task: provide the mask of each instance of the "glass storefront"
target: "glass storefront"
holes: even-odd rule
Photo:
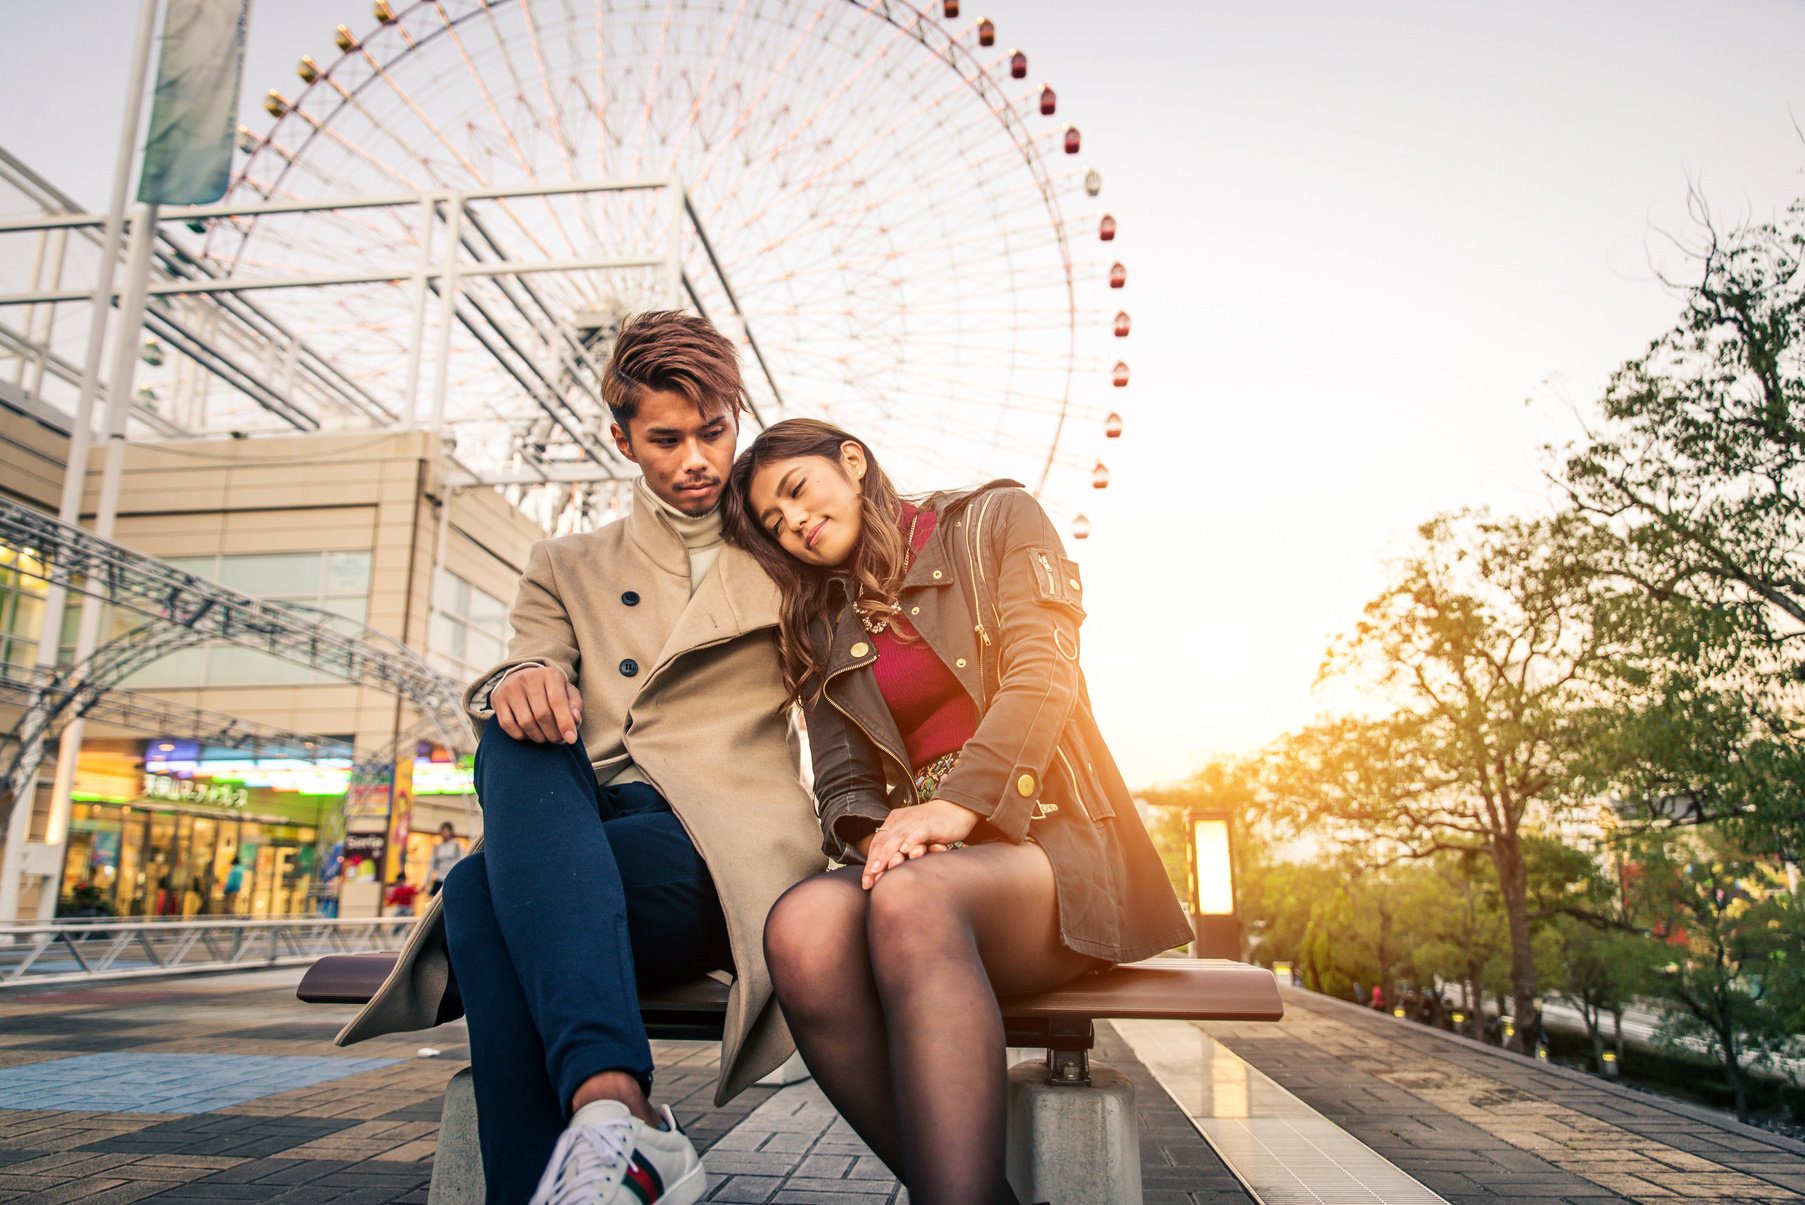
[[[118,916],[172,916],[219,915],[278,916],[310,912],[317,828],[249,814],[160,806],[153,800],[127,805],[76,803],[72,808],[61,895],[67,903],[110,906]]]

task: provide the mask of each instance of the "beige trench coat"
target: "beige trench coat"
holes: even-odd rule
[[[726,1102],[784,1061],[795,1048],[776,1004],[762,950],[763,924],[773,903],[791,885],[826,868],[812,797],[798,777],[797,754],[782,704],[784,694],[776,642],[779,592],[748,554],[729,545],[691,598],[688,555],[681,540],[641,481],[631,515],[594,532],[542,541],[534,546],[509,619],[514,630],[507,661],[480,676],[465,697],[509,666],[536,661],[558,667],[581,688],[584,706],[580,737],[601,778],[629,757],[667,800],[710,869],[725,913],[737,973],[729,998],[716,1105]],[[419,1030],[447,1020],[450,967],[444,939],[442,897],[434,900],[384,987],[335,1040],[343,1046],[386,1033]]]

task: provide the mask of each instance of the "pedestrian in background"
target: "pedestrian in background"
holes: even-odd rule
[[[414,902],[419,890],[406,880],[404,873],[398,873],[386,896],[386,902],[391,907],[390,916],[412,915]]]
[[[464,855],[464,847],[455,837],[453,826],[447,821],[439,827],[440,842],[432,850],[429,868],[429,881],[427,892],[429,897],[437,895],[448,873]]]

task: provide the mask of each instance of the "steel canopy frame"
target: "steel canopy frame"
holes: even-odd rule
[[[242,749],[253,758],[355,759],[357,751],[350,742],[314,734],[296,732],[114,686],[96,699],[87,716],[123,727],[217,747]],[[28,706],[34,695],[62,689],[53,674],[38,667],[24,667],[0,661],[0,699],[21,707]]]
[[[348,196],[305,202],[276,202],[248,205],[211,205],[158,211],[157,223],[188,223],[205,220],[412,206],[456,206],[469,221],[468,204],[474,201],[668,189],[680,200],[676,206],[689,220],[775,397],[783,397],[698,215],[676,177],[451,191],[435,190],[370,197]],[[451,264],[399,265],[385,272],[302,274],[247,279],[225,275],[152,283],[146,291],[152,297],[196,295],[218,296],[259,290],[444,280],[464,276],[521,276],[541,273],[641,267],[663,267],[705,315],[674,240],[658,255],[528,260],[500,259]],[[92,227],[102,224],[105,218],[91,214],[66,214],[0,221],[0,234]],[[0,307],[86,300],[92,290],[54,289],[0,295]],[[124,286],[114,289],[115,300]]]
[[[469,752],[474,740],[459,706],[459,686],[411,651],[388,640],[388,648],[339,631],[290,608],[239,593],[5,499],[0,499],[0,545],[29,551],[40,567],[34,574],[22,557],[15,570],[150,617],[153,623],[97,649],[89,663],[57,668],[31,686],[27,706],[13,735],[19,743],[4,783],[15,802],[42,757],[42,736],[62,713],[85,713],[134,670],[163,654],[206,640],[222,640],[252,648],[402,697],[417,709],[447,747]]]

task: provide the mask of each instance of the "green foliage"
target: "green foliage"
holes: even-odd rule
[[[1605,523],[1622,538],[1604,567],[1639,588],[1639,613],[1625,614],[1642,654],[1623,676],[1622,724],[1599,749],[1601,776],[1654,812],[1693,811],[1729,819],[1752,849],[1798,862],[1805,854],[1805,747],[1799,729],[1801,641],[1805,639],[1805,575],[1799,563],[1805,536],[1805,280],[1805,203],[1795,203],[1784,220],[1719,233],[1698,209],[1705,238],[1696,251],[1697,275],[1678,323],[1614,375],[1587,436],[1563,450],[1557,481],[1576,509]]]
[[[89,883],[78,883],[69,894],[59,898],[56,912],[57,916],[117,916],[117,909],[112,900],[105,895],[101,888]]]
[[[1634,892],[1639,912],[1667,942],[1672,960],[1655,968],[1645,985],[1672,1006],[1662,1029],[1671,1042],[1701,1041],[1720,1058],[1735,1097],[1738,1117],[1748,1120],[1745,1083],[1747,1067],[1764,1063],[1795,1049],[1802,1004],[1800,958],[1805,932],[1794,896],[1783,890],[1771,864],[1751,858],[1726,832],[1704,828],[1695,830],[1655,830],[1637,837],[1627,846],[1637,870]]]

